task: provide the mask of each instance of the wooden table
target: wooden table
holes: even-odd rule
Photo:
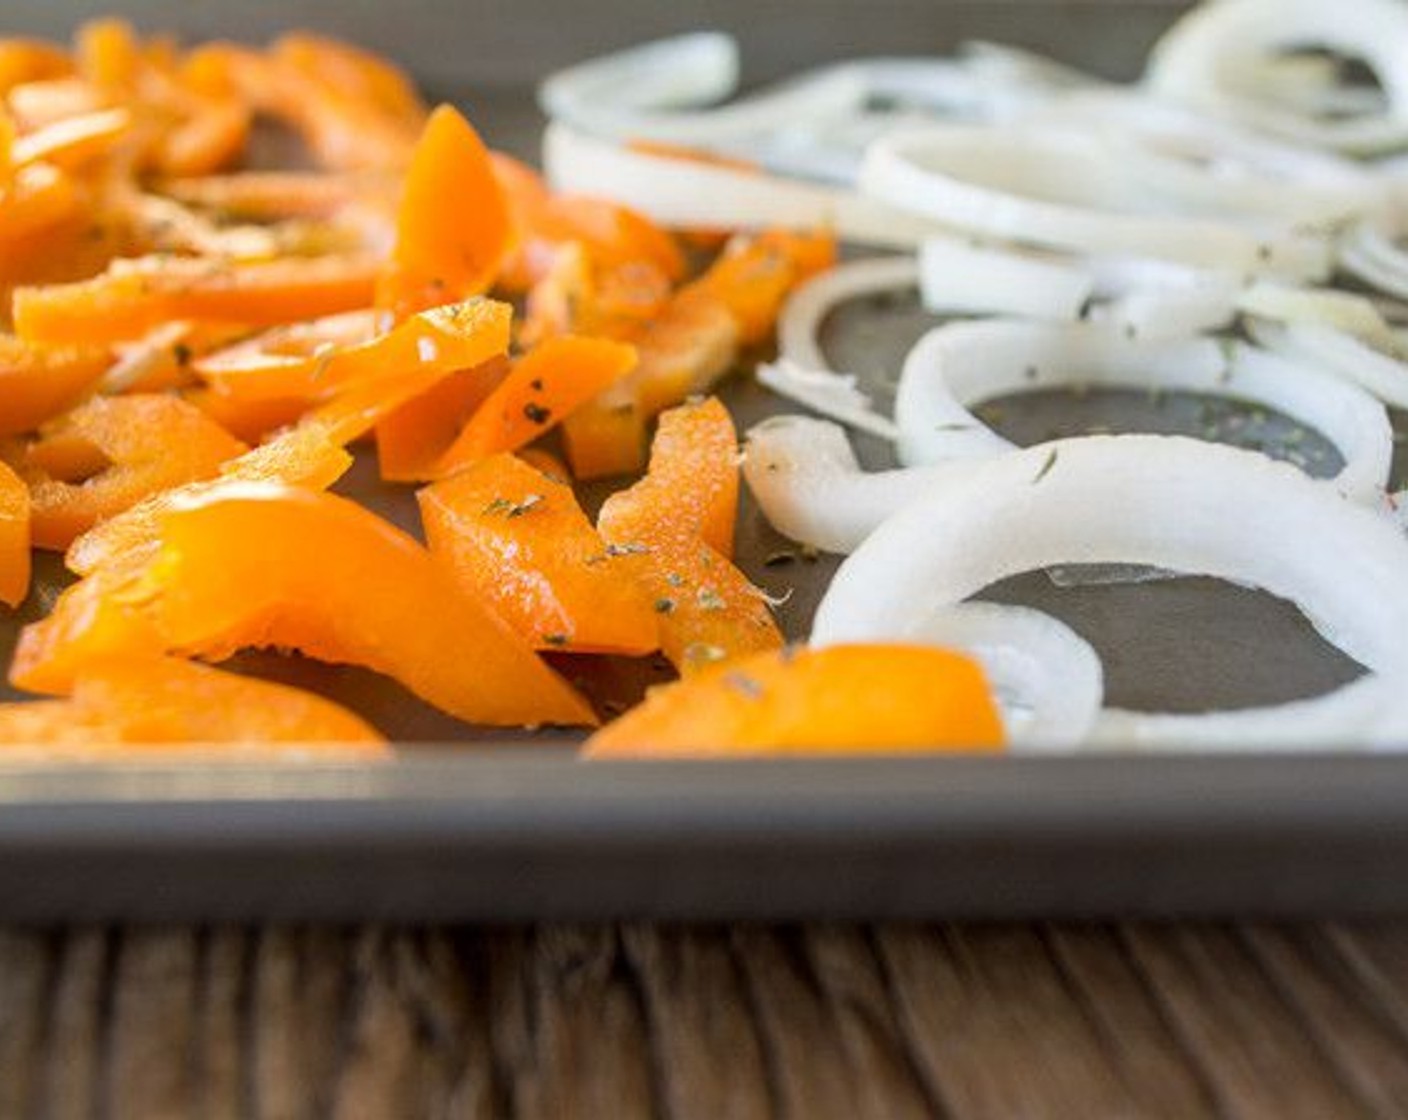
[[[584,927],[494,931],[96,930],[0,933],[0,1116],[68,1117],[553,1117],[617,1118],[874,1117],[1331,1117],[1404,1115],[1408,1100],[1408,929],[1403,926],[963,926],[712,930]]]

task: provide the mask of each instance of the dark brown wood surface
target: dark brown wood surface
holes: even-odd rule
[[[729,1118],[1112,1117],[1386,1117],[1408,1115],[1408,926],[1209,926],[972,926],[691,929],[556,927],[501,931],[105,930],[0,933],[0,1115],[4,1117],[368,1117]]]

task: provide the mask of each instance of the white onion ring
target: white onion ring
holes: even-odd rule
[[[1328,248],[1322,240],[1285,231],[1261,237],[1241,227],[1211,220],[1150,213],[1139,188],[1113,149],[1090,134],[1036,127],[1011,127],[998,130],[958,124],[889,134],[868,148],[859,179],[860,190],[892,205],[977,235],[1084,254],[1133,254],[1246,273],[1281,272],[1297,275],[1321,275],[1328,267]]]
[[[947,314],[1006,315],[1062,321],[1077,319],[1094,290],[1094,279],[1077,264],[1017,252],[969,244],[951,238],[930,238],[922,244],[919,257],[920,296],[927,310]]]
[[[1408,299],[1408,255],[1398,246],[1394,235],[1399,229],[1399,223],[1394,223],[1392,233],[1381,220],[1364,220],[1347,230],[1340,240],[1338,247],[1338,264],[1348,273],[1377,290],[1402,299]]]
[[[911,638],[968,653],[980,663],[1000,706],[1009,744],[1016,749],[1072,747],[1085,741],[1095,727],[1103,699],[1103,667],[1093,647],[1062,622],[1042,612],[1023,607],[969,600],[928,615]]]
[[[935,223],[845,190],[787,180],[776,176],[634,151],[579,133],[558,121],[545,129],[543,159],[547,177],[556,190],[610,198],[631,207],[667,226],[742,229],[777,227],[808,230],[830,228],[844,241],[890,248],[912,248],[941,229]]]
[[[1146,71],[1146,82],[1156,93],[1309,146],[1366,154],[1398,146],[1408,141],[1408,78],[1402,62],[1408,55],[1408,9],[1391,0],[1220,0],[1201,5],[1180,19],[1153,47]],[[1388,96],[1388,105],[1382,115],[1338,121],[1322,121],[1291,107],[1275,105],[1237,88],[1238,75],[1258,74],[1257,63],[1275,54],[1317,46],[1365,61]]]
[[[802,366],[786,358],[771,363],[760,363],[755,373],[758,382],[779,395],[802,405],[818,414],[891,442],[897,439],[898,431],[894,421],[876,411],[869,397],[858,388],[858,377],[821,368]]]
[[[820,346],[819,334],[826,317],[839,305],[849,300],[916,287],[919,282],[919,265],[912,256],[880,257],[843,263],[818,274],[793,291],[786,300],[779,317],[778,338],[780,356],[801,366],[818,370],[828,370],[829,363]]]
[[[1331,369],[1346,379],[1356,383],[1384,403],[1400,409],[1408,408],[1408,365],[1382,353],[1349,333],[1315,323],[1280,323],[1249,316],[1245,321],[1246,331],[1259,345],[1294,360],[1311,363],[1320,368]]]
[[[1032,119],[1058,127],[1094,130],[1118,151],[1121,165],[1143,192],[1175,213],[1198,214],[1250,224],[1251,228],[1338,223],[1381,207],[1388,194],[1382,176],[1332,154],[1281,142],[1194,110],[1122,88],[1083,92],[1057,100]]]
[[[842,565],[818,610],[812,639],[820,643],[903,639],[922,630],[922,620],[1011,575],[1061,563],[1139,563],[1215,577],[1265,590],[1295,603],[1324,637],[1385,681],[1351,688],[1370,695],[1379,719],[1352,731],[1377,744],[1401,734],[1402,718],[1388,718],[1408,693],[1408,542],[1389,519],[1341,499],[1332,488],[1257,454],[1179,437],[1119,436],[1064,440],[972,464],[972,471],[930,475],[932,489],[925,497],[888,520]],[[1224,720],[1252,723],[1269,738],[1248,746],[1275,746],[1283,738],[1298,742],[1298,731],[1285,726],[1284,709],[1251,710],[1177,719],[1176,743],[1160,737],[1153,717],[1145,729],[1150,744],[1188,747],[1233,741]],[[1338,714],[1356,701],[1342,689],[1296,706],[1308,718]],[[1331,723],[1335,740],[1349,730]]]
[[[1346,464],[1332,482],[1347,498],[1381,504],[1394,453],[1392,428],[1384,408],[1373,397],[1339,378],[1240,343],[1223,344],[1207,338],[1151,343],[1130,339],[1095,323],[1056,325],[996,320],[945,325],[928,333],[911,350],[905,362],[896,401],[900,461],[911,466],[955,458],[1009,452],[1014,446],[977,419],[969,409],[984,400],[1036,387],[1107,386],[1184,390],[1250,401],[1278,411],[1321,433],[1335,445]]]

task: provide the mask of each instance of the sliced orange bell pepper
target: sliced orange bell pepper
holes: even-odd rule
[[[175,319],[223,321],[256,326],[270,326],[367,306],[371,301],[378,263],[370,254],[341,254],[321,257],[234,263],[219,260],[160,256],[115,262],[105,273],[88,281],[16,289],[12,302],[16,333],[26,340],[40,342],[101,343],[138,338],[163,322]]]
[[[212,173],[234,164],[243,153],[252,127],[252,114],[244,104],[233,99],[198,98],[192,100],[183,120],[166,130],[154,143],[148,162],[158,174],[170,176],[192,176]]]
[[[0,761],[15,761],[15,746],[54,744],[131,745],[244,743],[341,744],[359,754],[378,756],[384,738],[361,718],[329,700],[298,689],[173,658],[114,659],[92,665],[76,680],[70,699],[0,705]]]
[[[1005,740],[1000,717],[980,667],[963,654],[930,647],[886,645],[856,645],[765,653],[737,661],[730,666],[653,690],[642,704],[595,734],[585,746],[585,756],[595,759],[642,757],[723,757],[772,754],[999,752]]]
[[[10,335],[0,335],[0,436],[19,434],[33,430],[74,404],[93,388],[113,361],[111,352],[103,348],[47,347],[28,344]]]
[[[42,40],[12,37],[0,39],[0,95],[6,94],[17,85],[37,81],[65,77],[73,72],[73,64],[67,51],[55,44]]]
[[[49,617],[23,631],[10,675],[16,686],[39,692],[63,690],[95,655],[175,652],[218,660],[250,645],[294,649],[324,661],[359,664],[390,675],[424,699],[466,722],[505,725],[594,724],[591,707],[488,608],[459,592],[450,577],[414,540],[350,500],[297,488],[247,482],[179,505],[161,518],[161,549],[140,566],[109,565],[63,594]]]
[[[375,427],[380,476],[387,481],[425,481],[439,477],[439,461],[456,439],[465,423],[505,379],[511,368],[507,357],[499,356],[470,369],[458,371],[388,413]]]
[[[488,604],[526,640],[540,649],[642,655],[659,645],[656,616],[642,588],[632,579],[623,558],[612,554],[582,511],[569,485],[550,479],[513,455],[502,453],[481,460],[455,476],[417,492],[427,541],[432,554],[451,572],[465,593]]]
[[[437,473],[444,475],[498,451],[512,451],[535,440],[628,373],[636,365],[636,352],[632,346],[604,339],[567,336],[546,341],[515,363],[511,373],[487,398],[439,461]]]
[[[58,76],[21,82],[11,87],[6,98],[7,105],[16,122],[23,131],[32,131],[64,119],[110,108],[110,98],[92,84],[77,77]]]
[[[58,168],[43,162],[36,162],[16,169],[0,195],[0,242],[18,239],[53,228],[74,215],[82,205],[78,192],[72,180]]]
[[[108,154],[132,127],[132,115],[124,108],[111,108],[57,121],[31,133],[17,137],[12,147],[11,158],[16,166],[45,161],[66,170],[78,169],[96,158]]]
[[[609,497],[601,510],[602,523],[615,535],[630,534],[636,526],[655,521],[700,539],[725,558],[732,557],[739,490],[739,450],[735,426],[726,408],[715,397],[670,410],[662,415],[652,445],[648,471],[636,484]]]
[[[270,54],[301,72],[316,76],[318,81],[361,103],[371,106],[418,129],[424,123],[427,111],[413,83],[405,73],[381,56],[332,37],[301,32],[283,34],[274,44]]]
[[[518,335],[521,346],[534,346],[549,338],[566,334],[590,334],[623,341],[636,340],[667,306],[673,291],[669,277],[650,261],[632,261],[606,268],[595,267],[585,247],[579,242],[570,242],[561,249],[552,268],[528,293],[525,318]]]
[[[200,500],[231,483],[270,482],[316,490],[327,489],[352,466],[352,457],[344,448],[338,434],[322,424],[309,422],[292,429],[268,442],[222,464],[218,477],[205,481],[197,481],[153,494],[125,511],[98,524],[73,541],[65,556],[65,565],[73,572],[87,576],[102,566],[149,555],[159,545],[161,518],[180,503]]]
[[[400,376],[414,369],[434,369],[444,375],[460,369],[468,369],[508,351],[512,310],[509,304],[478,298],[417,313],[384,334],[374,334],[375,319],[368,315],[340,318],[334,330],[345,331],[346,344],[328,341],[332,333],[319,323],[295,326],[197,360],[193,367],[211,386],[228,395],[249,399],[292,398],[321,399],[361,381]]]
[[[0,602],[14,608],[27,597],[31,575],[30,500],[27,484],[7,465],[0,460]]]
[[[399,320],[421,310],[479,295],[489,289],[515,240],[510,208],[483,143],[469,122],[450,105],[440,105],[430,117],[417,144],[406,175],[397,216],[396,237],[390,261],[377,286],[377,304]]]
[[[574,473],[584,479],[638,472],[644,466],[646,425],[658,412],[696,393],[705,391],[737,362],[739,335],[737,321],[721,301],[708,292],[683,291],[672,299],[661,316],[637,341],[639,359],[636,370],[566,420],[563,436]]]
[[[384,189],[381,183],[365,176],[299,171],[242,171],[229,174],[165,180],[157,185],[159,192],[188,206],[200,207],[234,219],[266,221],[295,218],[323,218],[331,216],[367,192]]]
[[[250,400],[237,397],[231,397],[205,386],[196,386],[185,391],[183,396],[232,435],[248,444],[258,444],[272,433],[296,423],[309,408],[309,402],[302,398],[278,398]]]
[[[188,402],[164,394],[95,398],[57,421],[34,446],[28,460],[35,465],[45,464],[46,445],[55,440],[68,456],[76,440],[83,468],[92,462],[81,457],[85,444],[109,465],[98,473],[77,483],[43,475],[31,481],[33,543],[40,548],[66,550],[76,537],[101,521],[120,513],[154,492],[215,475],[222,463],[245,452],[245,447]],[[49,457],[46,465],[59,465],[58,457]]]
[[[627,557],[633,574],[646,589],[660,613],[661,649],[682,672],[690,672],[755,651],[781,647],[782,639],[764,597],[727,559],[737,498],[738,461],[732,423],[722,405],[713,399],[663,414],[646,476],[632,487],[609,498],[598,516],[598,530],[613,548]]]
[[[805,234],[772,230],[755,235],[741,235],[731,240],[705,274],[687,288],[706,292],[721,300],[738,321],[741,341],[746,345],[756,345],[770,336],[784,300],[792,289],[816,273],[835,265],[836,241],[830,234]]]

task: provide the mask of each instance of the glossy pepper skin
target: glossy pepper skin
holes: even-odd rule
[[[31,575],[30,530],[30,502],[28,488],[20,477],[4,463],[0,461],[0,602],[10,607],[16,607],[27,597]]]
[[[584,750],[589,758],[664,757],[725,757],[746,755],[965,752],[1001,751],[1004,737],[1000,717],[981,669],[965,655],[928,646],[857,645],[758,654],[656,690],[638,707],[592,736]]]
[[[538,658],[529,645],[485,605],[463,595],[446,572],[412,538],[351,501],[325,493],[267,483],[234,483],[179,504],[161,517],[160,548],[152,556],[106,566],[62,595],[50,616],[23,631],[11,673],[11,682],[30,691],[62,693],[99,656],[174,653],[220,660],[247,646],[292,649],[319,660],[363,665],[391,676],[430,703],[467,722],[494,725],[591,724],[596,720],[588,704]]]

